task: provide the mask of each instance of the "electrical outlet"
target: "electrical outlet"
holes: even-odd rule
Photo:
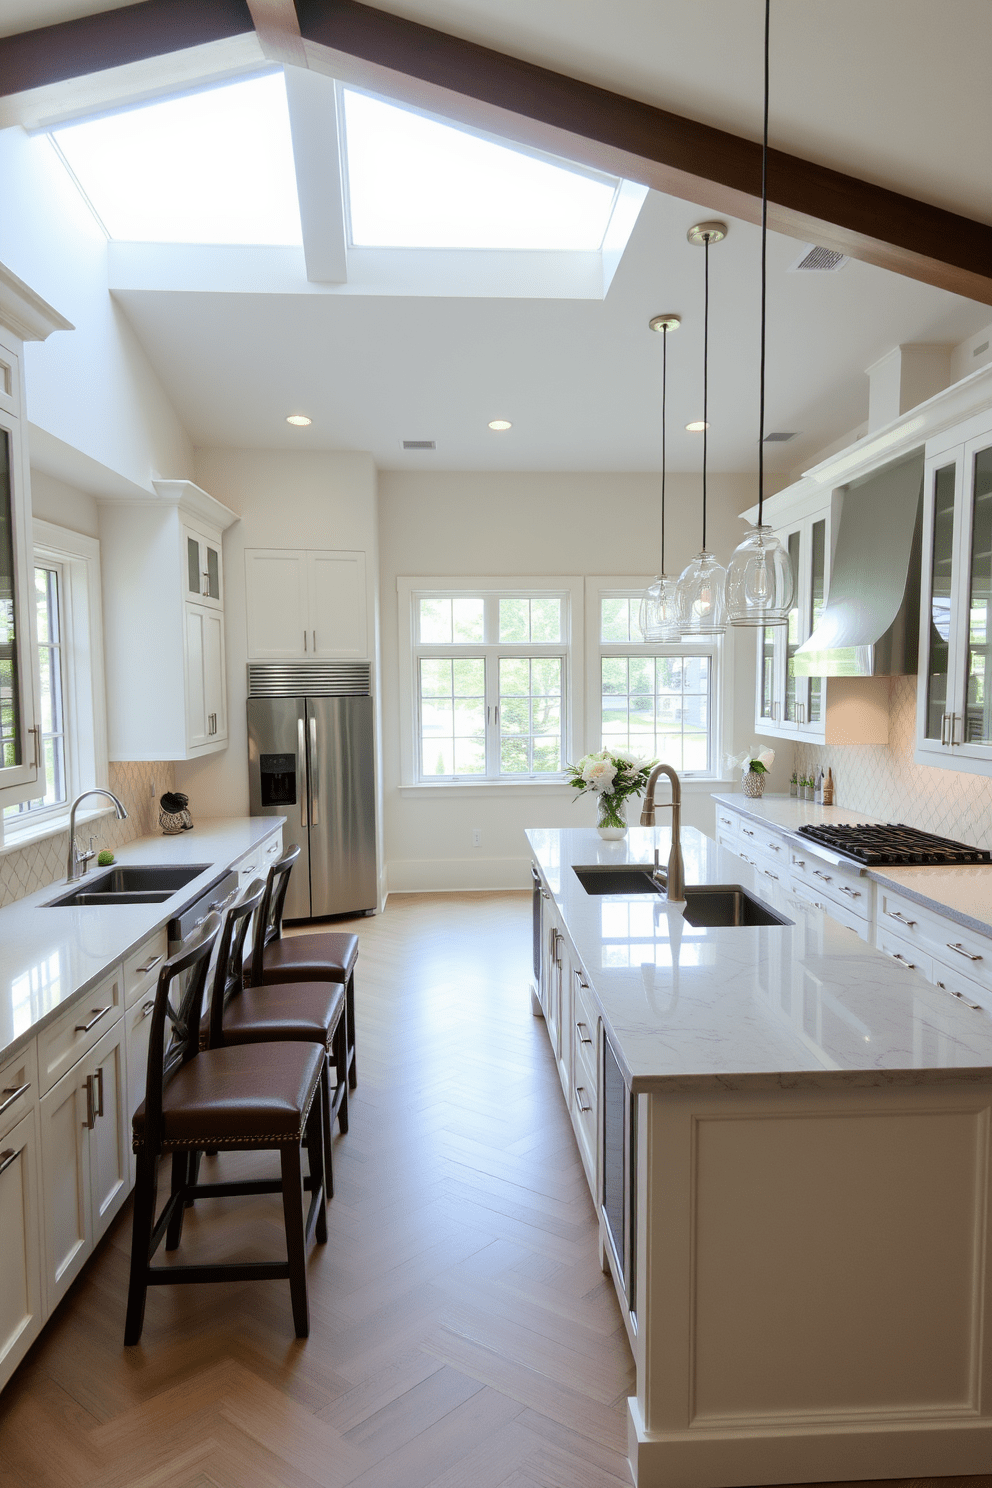
[[[482,841],[482,836],[481,829],[477,828],[472,829],[472,843],[473,847],[481,847]]]

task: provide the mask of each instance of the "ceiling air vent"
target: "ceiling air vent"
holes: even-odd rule
[[[764,442],[787,442],[795,438],[798,431],[776,431],[765,435]]]
[[[813,245],[807,245],[803,254],[790,267],[790,271],[835,272],[840,269],[849,261],[848,257],[836,251]]]
[[[404,450],[436,450],[436,441],[432,440],[402,440],[402,446]]]

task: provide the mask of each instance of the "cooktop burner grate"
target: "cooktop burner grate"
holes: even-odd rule
[[[807,824],[798,828],[799,833],[868,867],[928,865],[976,865],[992,863],[992,852],[952,841],[902,824],[815,825]]]

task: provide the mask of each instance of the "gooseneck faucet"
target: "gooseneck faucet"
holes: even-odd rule
[[[83,792],[73,800],[70,812],[68,857],[67,858],[67,883],[78,881],[86,872],[89,860],[95,855],[92,849],[83,853],[78,850],[75,837],[75,821],[77,808],[83,800],[92,795],[100,795],[109,798],[114,804],[118,821],[126,819],[128,814],[123,804],[115,794],[105,788],[94,788]]]
[[[647,785],[640,820],[641,826],[655,826],[655,786],[660,775],[667,775],[671,784],[671,800],[669,804],[672,810],[671,843],[667,874],[667,898],[671,901],[682,901],[684,897],[685,881],[684,866],[680,842],[681,812],[681,789],[679,777],[672,766],[660,762],[652,769]]]

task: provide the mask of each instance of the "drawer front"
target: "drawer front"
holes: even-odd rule
[[[167,929],[163,927],[144,941],[140,947],[123,961],[123,975],[125,994],[125,1006],[130,1007],[148,987],[154,989],[160,968],[168,953]]]
[[[876,948],[894,960],[907,971],[916,970],[929,981],[933,981],[933,965],[932,958],[916,946],[906,941],[883,926],[876,926],[875,943]]]
[[[590,1059],[586,1052],[577,1054],[572,1073],[572,1090],[570,1103],[573,1126],[589,1185],[595,1200],[597,1183],[597,1114],[596,1081],[594,1071],[594,1057]]]
[[[39,1096],[37,1053],[36,1041],[32,1040],[19,1054],[13,1056],[0,1067],[0,1138],[4,1135],[27,1114]]]
[[[921,947],[925,952],[969,979],[992,991],[992,941],[971,931],[965,930],[954,922],[916,904],[912,901],[879,885],[878,890],[878,923],[894,930],[910,943]]]
[[[818,898],[825,898],[843,907],[861,919],[870,920],[872,913],[872,881],[855,872],[835,867],[812,854],[790,846],[788,857],[794,882],[805,882]]]
[[[741,819],[738,813],[731,811],[724,807],[718,805],[716,809],[716,830],[718,838],[726,838],[728,845],[738,837],[741,824]]]
[[[237,870],[239,881],[239,890],[243,889],[256,878],[260,876],[260,850],[256,851],[240,861],[237,865]]]
[[[573,978],[573,1034],[576,1052],[585,1055],[590,1063],[592,1084],[594,1094],[596,1089],[595,1071],[597,1064],[597,1039],[598,1017],[592,994],[580,973],[576,972]]]
[[[758,853],[773,861],[778,861],[787,866],[789,856],[788,847],[782,836],[772,829],[741,819],[739,831],[739,839],[741,848],[750,853]]]
[[[975,1010],[992,1017],[992,991],[960,972],[956,967],[945,964],[935,959],[933,963],[933,981],[936,986]]]
[[[121,969],[118,967],[87,993],[55,1023],[41,1032],[37,1041],[40,1088],[43,1095],[97,1042],[120,1015],[123,1005]]]
[[[817,908],[827,914],[829,918],[853,931],[866,943],[870,943],[870,922],[853,913],[844,906],[821,896],[805,882],[792,879],[791,890],[796,898]]]

